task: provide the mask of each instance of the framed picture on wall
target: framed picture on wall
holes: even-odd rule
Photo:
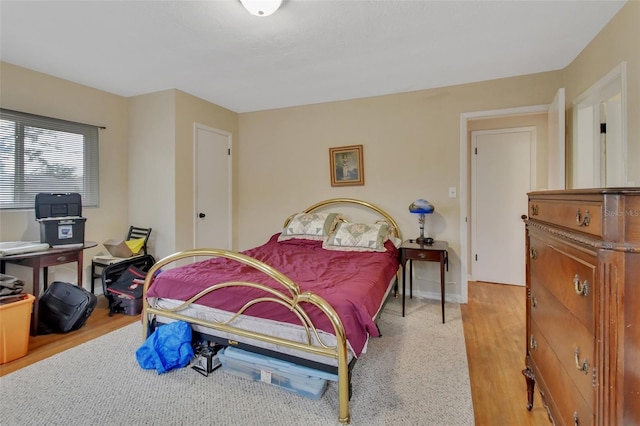
[[[349,146],[329,148],[330,166],[331,186],[349,186],[364,185],[363,145],[352,145]]]

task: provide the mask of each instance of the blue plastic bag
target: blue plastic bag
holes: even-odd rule
[[[194,354],[193,348],[191,344],[192,340],[192,330],[190,325],[184,321],[176,321],[159,327],[149,336],[141,347],[136,352],[136,357],[139,365],[144,369],[156,369],[158,374],[162,374],[172,369],[184,367],[188,365]]]

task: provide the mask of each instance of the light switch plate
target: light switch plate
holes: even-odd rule
[[[456,191],[456,187],[449,187],[449,198],[456,198],[457,194]]]

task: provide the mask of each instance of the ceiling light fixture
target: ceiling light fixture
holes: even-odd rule
[[[282,4],[282,0],[240,0],[242,4],[248,12],[253,15],[262,17],[271,15],[277,11]]]

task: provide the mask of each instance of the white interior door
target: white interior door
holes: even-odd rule
[[[527,213],[527,194],[535,184],[535,174],[532,165],[535,161],[536,132],[534,127],[477,131],[472,132],[472,264],[471,273],[473,280],[507,284],[525,285],[525,236],[521,216]]]
[[[232,249],[231,231],[231,134],[195,123],[194,130],[194,180],[195,194],[194,247],[201,248],[215,248]]]

